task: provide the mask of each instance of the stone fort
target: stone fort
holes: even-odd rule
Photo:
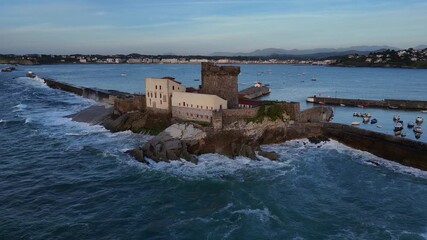
[[[238,108],[238,80],[237,78],[240,72],[240,66],[218,66],[212,63],[207,62],[202,64],[202,75],[201,84],[199,92],[205,94],[211,94],[216,95],[222,98],[227,101],[227,108]]]

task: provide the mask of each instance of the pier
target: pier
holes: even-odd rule
[[[415,100],[386,99],[380,100],[353,99],[341,98],[322,97],[316,96],[311,96],[306,99],[307,102],[311,103],[333,105],[350,106],[361,107],[384,108],[396,109],[419,110],[427,110],[427,101]]]
[[[243,96],[244,98],[251,99],[255,99],[261,97],[270,93],[270,88],[267,86],[251,86],[253,87],[246,88],[239,92],[239,95]]]

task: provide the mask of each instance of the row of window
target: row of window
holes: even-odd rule
[[[183,104],[179,103],[178,102],[179,106],[185,107],[189,107],[193,108],[194,107],[193,104],[188,104],[187,102],[187,104],[184,102],[181,103]],[[200,105],[196,105],[196,108],[199,109],[204,109],[204,107],[204,106]],[[209,107],[207,106],[205,106],[206,111],[207,110],[209,110]],[[222,105],[220,105],[220,109],[222,109]],[[213,110],[213,107],[210,107],[211,110]]]
[[[155,89],[157,90],[157,89],[161,90],[162,88],[162,86],[160,85],[155,85]],[[175,90],[175,86],[172,86],[172,90]],[[178,90],[181,88],[177,87],[177,91]]]

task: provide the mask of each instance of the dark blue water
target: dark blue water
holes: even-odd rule
[[[184,162],[141,164],[129,157],[124,151],[147,141],[149,137],[128,132],[110,133],[101,127],[73,122],[64,117],[94,103],[71,94],[48,88],[39,82],[23,78],[11,79],[25,74],[25,67],[19,67],[22,71],[0,74],[0,239],[427,239],[427,173],[384,160],[363,152],[350,149],[334,141],[318,146],[309,143],[304,139],[276,145],[262,146],[267,150],[276,150],[280,156],[279,161],[254,161],[244,158],[233,160],[214,154],[202,155],[198,165]],[[79,85],[115,88],[128,81],[129,86],[140,84],[134,91],[143,91],[145,72],[148,76],[159,75],[188,76],[187,85],[200,76],[185,69],[199,69],[196,65],[165,66],[177,69],[161,75],[162,65],[133,65],[123,69],[126,65],[58,65],[32,67],[34,71],[61,80],[74,81]],[[127,78],[119,77],[122,70],[127,72]],[[109,76],[107,72],[118,72],[116,77]],[[152,72],[145,68],[160,68]],[[106,77],[97,78],[97,72]],[[319,72],[316,83],[321,81]],[[253,80],[247,77],[248,84]]]

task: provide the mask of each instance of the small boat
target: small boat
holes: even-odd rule
[[[368,123],[370,118],[366,116],[364,117],[363,118],[363,123],[366,123],[364,124]]]
[[[1,69],[1,72],[11,72],[17,69],[14,67],[8,67],[6,68]]]
[[[396,106],[388,106],[389,109],[398,109],[398,107]]]
[[[318,79],[313,77],[311,80],[312,81],[316,81]]]
[[[420,112],[424,113],[427,113],[427,110],[423,110]]]
[[[421,117],[417,117],[415,121],[417,123],[415,124],[419,124],[423,123],[423,118]]]
[[[200,79],[194,79],[194,81],[200,81]]]
[[[353,121],[351,124],[351,125],[356,126],[356,125],[360,125],[360,122],[356,121]]]
[[[403,131],[400,133],[401,137],[406,137],[406,133]]]
[[[31,78],[35,78],[35,74],[31,71],[28,71],[26,75],[26,77]]]
[[[417,126],[413,128],[413,131],[416,133],[421,133],[419,134],[423,133],[422,128],[419,126]]]
[[[396,123],[395,127],[394,128],[395,133],[396,131],[400,131],[404,128],[403,127],[402,123],[398,123],[400,122]]]
[[[382,128],[382,125],[378,125],[375,127],[379,128]]]
[[[378,122],[376,118],[373,118],[370,123],[373,124],[377,123]]]
[[[414,122],[408,122],[407,127],[409,128],[413,128],[415,126]]]
[[[343,106],[347,106],[344,104],[340,104],[340,106],[345,107]]]
[[[319,101],[318,104],[323,105],[325,105],[325,102]]]
[[[421,133],[415,133],[415,138],[418,139],[421,137]]]
[[[121,73],[121,75],[122,77],[126,77],[128,75],[125,73]]]
[[[401,135],[401,131],[394,131],[395,136],[397,136]]]
[[[393,121],[397,121],[400,120],[400,116],[398,115],[394,115],[393,117]]]
[[[357,105],[357,107],[361,108],[365,108],[364,107],[363,105]]]

